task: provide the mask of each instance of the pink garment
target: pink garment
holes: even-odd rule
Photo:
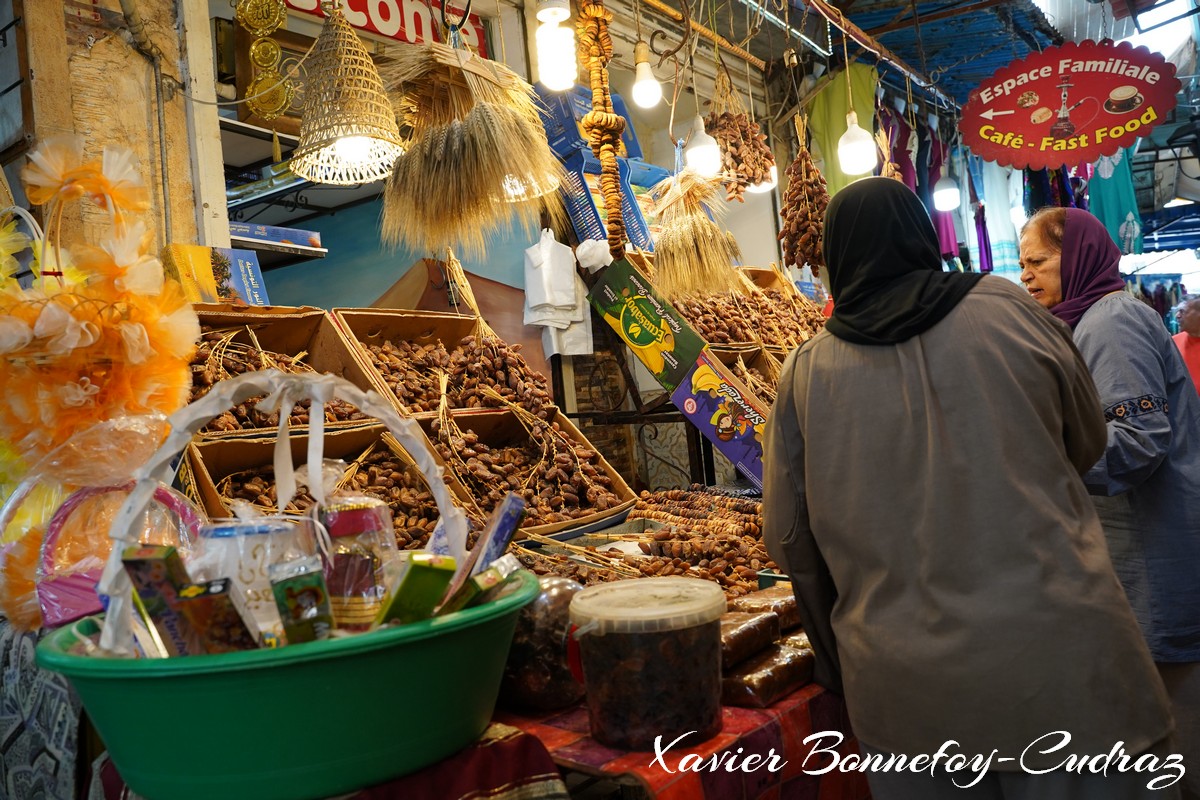
[[[938,238],[940,250],[943,257],[954,257],[958,255],[958,243],[952,213],[933,210],[931,216]],[[934,186],[941,176],[941,167],[948,154],[948,146],[939,139],[937,132],[931,128],[927,131],[931,141],[930,152],[929,177],[930,185]]]
[[[888,107],[881,107],[880,112],[881,125],[887,131],[891,153],[891,160],[897,165],[904,183],[912,190],[916,192],[917,176],[914,162],[915,146],[915,136],[913,130],[906,122],[903,115]]]

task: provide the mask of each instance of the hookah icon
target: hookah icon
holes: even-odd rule
[[[1071,112],[1078,108],[1089,100],[1095,100],[1095,98],[1087,97],[1069,106],[1069,92],[1074,86],[1069,75],[1065,75],[1057,86],[1061,91],[1061,106],[1057,113],[1057,119],[1050,129],[1050,134],[1056,138],[1061,139],[1069,138],[1075,134],[1077,127],[1070,117]],[[1098,108],[1088,120],[1080,125],[1085,125],[1095,118]]]

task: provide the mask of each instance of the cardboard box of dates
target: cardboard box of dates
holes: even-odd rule
[[[418,417],[436,414],[440,404],[442,375],[447,379],[446,392],[450,409],[470,411],[503,408],[504,402],[486,394],[490,390],[536,414],[552,405],[547,378],[530,367],[518,350],[486,329],[478,317],[425,311],[358,309],[335,309],[334,316],[352,344],[363,368],[370,374],[377,391],[394,402],[400,411]]]
[[[324,453],[326,459],[342,459],[350,466],[343,478],[343,488],[377,496],[387,502],[392,512],[398,547],[412,549],[425,542],[439,515],[424,478],[400,445],[388,435],[382,425],[325,432]],[[275,439],[231,439],[211,441],[195,441],[188,447],[187,462],[197,499],[211,517],[231,517],[230,500],[238,498],[254,503],[264,513],[274,513],[276,502],[273,466]],[[302,483],[307,455],[307,435],[292,434],[290,444],[298,483]],[[444,479],[458,503],[471,518],[480,519],[464,488],[449,471],[443,469]],[[296,497],[286,509],[286,513],[301,513],[310,508],[314,500],[301,485]]]
[[[193,385],[190,401],[199,398],[215,383],[248,371],[277,366],[285,371],[328,373],[342,377],[362,389],[374,389],[374,383],[355,355],[353,348],[326,312],[315,308],[251,307],[222,304],[195,304],[203,333],[192,365]],[[254,436],[274,436],[279,417],[255,409],[251,399],[210,422],[199,436],[203,439]],[[326,405],[326,427],[330,430],[367,425],[373,421],[345,402],[337,401]],[[291,410],[291,426],[304,428],[308,423],[310,409],[305,406]]]
[[[762,459],[764,430],[769,407],[748,389],[719,358],[706,349],[697,360],[692,370],[672,395],[672,402],[727,458],[761,490],[763,471]]]
[[[737,270],[742,279],[740,291],[734,294],[712,295],[687,300],[676,304],[680,313],[705,341],[708,346],[729,349],[771,347],[789,351],[802,344],[818,332],[824,326],[824,317],[816,304],[801,295],[795,285],[775,268],[742,267]]]
[[[472,413],[456,412],[450,415],[450,425],[433,416],[419,421],[448,469],[460,482],[485,518],[508,490],[526,497],[526,514],[517,538],[526,533],[567,538],[622,522],[636,502],[636,496],[618,473],[558,409],[551,407],[547,421],[510,410]]]
[[[724,364],[733,374],[765,408],[769,409],[776,399],[779,375],[785,354],[765,348],[758,348],[751,350],[737,350],[709,348],[709,352]]]

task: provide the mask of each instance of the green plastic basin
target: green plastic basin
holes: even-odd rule
[[[516,590],[489,604],[426,621],[351,637],[241,653],[147,660],[100,659],[69,654],[73,627],[86,634],[98,628],[93,617],[49,634],[37,647],[38,664],[69,677],[127,786],[150,800],[304,800],[332,797],[416,771],[461,749],[482,734],[491,719],[518,612],[540,592],[535,575],[521,570]]]

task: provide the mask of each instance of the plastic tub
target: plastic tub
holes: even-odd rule
[[[688,733],[682,743],[689,747],[712,737],[721,731],[721,653],[720,618],[726,607],[725,594],[716,584],[698,579],[670,577],[620,581],[584,589],[571,600],[569,614],[579,644],[587,697],[591,734],[596,740],[610,746],[630,750],[649,750],[660,735],[665,745]]]
[[[459,750],[481,735],[491,718],[518,612],[540,592],[536,576],[522,570],[515,590],[491,603],[438,618],[356,636],[242,653],[149,660],[98,659],[69,654],[76,624],[85,635],[97,628],[93,617],[58,630],[38,645],[38,665],[69,677],[122,777],[131,789],[151,800],[303,800],[332,797],[415,771]]]

